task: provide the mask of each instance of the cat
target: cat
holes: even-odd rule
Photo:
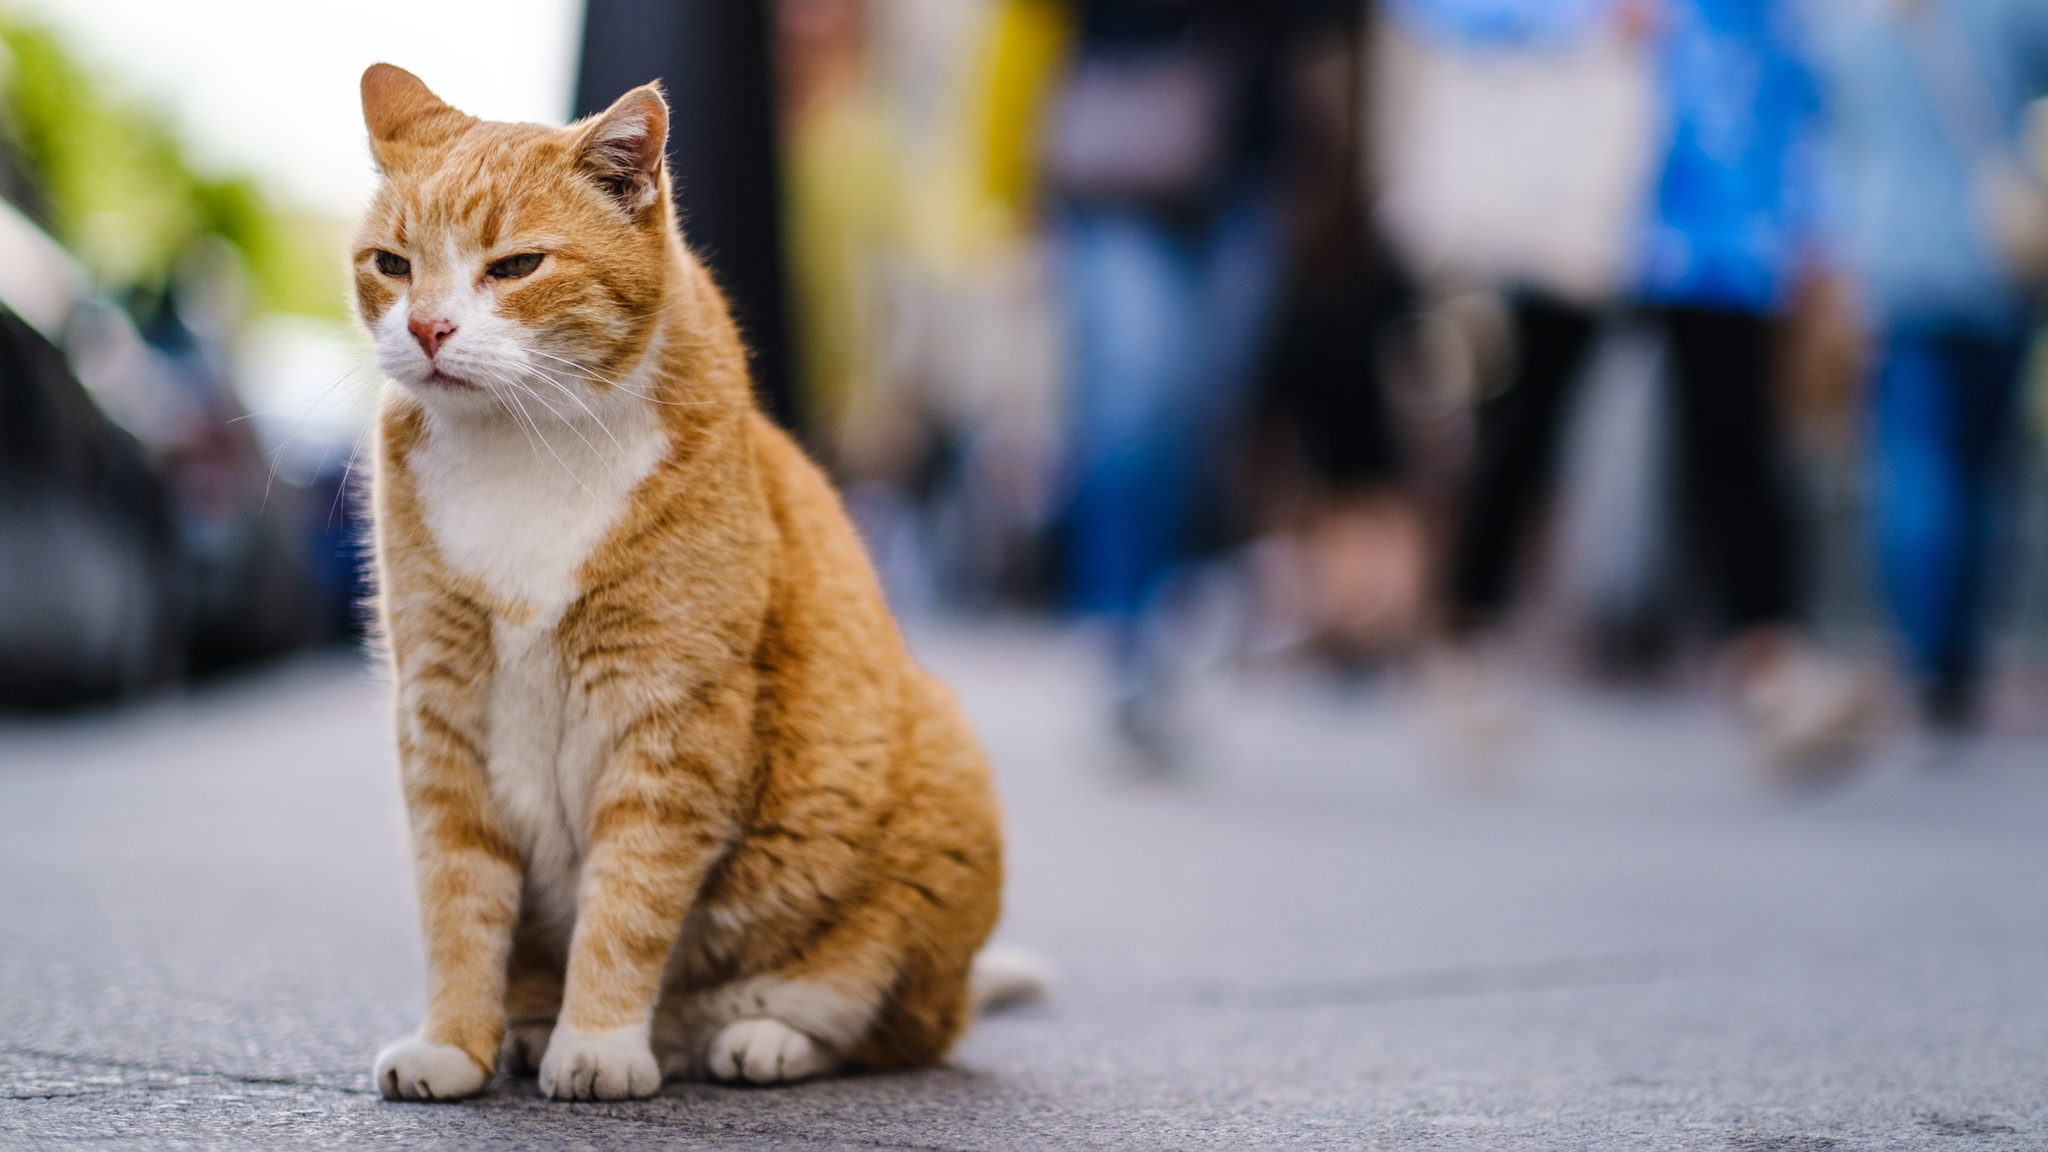
[[[630,91],[604,113],[565,127],[481,121],[451,108],[406,70],[378,63],[362,76],[362,104],[380,182],[353,249],[354,302],[384,375],[372,476],[378,619],[396,689],[396,729],[429,979],[423,1026],[376,1057],[374,1079],[386,1098],[446,1100],[478,1093],[507,1060],[559,1100],[650,1096],[670,1076],[777,1084],[858,1068],[915,1067],[940,1061],[971,1016],[970,969],[998,917],[1003,871],[998,813],[984,756],[952,696],[908,657],[853,530],[826,478],[753,403],[745,349],[716,285],[680,235],[664,158],[669,110],[657,83]],[[1016,980],[984,961],[979,981]]]

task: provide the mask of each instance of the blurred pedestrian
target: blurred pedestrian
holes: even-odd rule
[[[1076,0],[1077,46],[1053,104],[1044,152],[1067,314],[1073,489],[1066,515],[1067,593],[1076,610],[1107,623],[1113,646],[1120,726],[1141,754],[1159,760],[1168,756],[1163,671],[1144,643],[1144,620],[1157,610],[1169,573],[1189,558],[1202,511],[1214,508],[1220,440],[1252,372],[1280,272],[1281,249],[1271,170],[1271,107],[1275,6],[1248,0]]]
[[[1279,170],[1287,252],[1285,285],[1277,303],[1261,379],[1260,518],[1272,527],[1252,555],[1261,620],[1254,648],[1270,652],[1301,644],[1339,671],[1359,669],[1400,652],[1417,636],[1427,594],[1425,526],[1410,481],[1403,423],[1386,390],[1387,334],[1415,309],[1413,284],[1370,220],[1365,187],[1365,7],[1358,3],[1299,5],[1282,50]]]
[[[2048,275],[2048,196],[2020,138],[2027,101],[2048,92],[2048,5],[2036,0],[1886,0],[1880,3],[1813,5],[1836,163],[1841,255],[1857,279],[1877,346],[1870,391],[1871,511],[1884,583],[1904,640],[1910,674],[1928,720],[1940,727],[1965,727],[1976,718],[1982,669],[1987,566],[2001,482],[2015,444],[2018,383],[2030,325],[2029,295]]]
[[[1790,5],[1752,0],[1627,0],[1559,5],[1529,0],[1406,0],[1399,6],[1480,44],[1613,31],[1645,42],[1655,63],[1662,118],[1662,151],[1633,242],[1632,268],[1624,289],[1669,335],[1682,504],[1696,557],[1717,600],[1747,701],[1776,765],[1796,775],[1852,762],[1866,741],[1875,701],[1865,682],[1819,657],[1804,637],[1798,525],[1784,464],[1769,368],[1773,321],[1814,245],[1814,95]],[[1468,641],[1505,615],[1524,538],[1553,486],[1561,419],[1599,331],[1599,313],[1582,301],[1526,289],[1513,302],[1520,362],[1506,388],[1479,405],[1474,471],[1451,568],[1452,630]]]

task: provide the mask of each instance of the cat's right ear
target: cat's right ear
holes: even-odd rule
[[[580,164],[621,209],[635,216],[659,197],[668,126],[668,108],[658,81],[631,90],[584,126],[579,146]]]
[[[386,63],[371,64],[360,79],[364,120],[369,133],[372,154],[380,171],[388,174],[406,165],[414,155],[441,145],[475,121],[437,98],[422,81],[408,71]]]

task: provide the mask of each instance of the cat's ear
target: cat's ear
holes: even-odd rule
[[[439,146],[475,121],[434,96],[423,82],[408,71],[386,63],[371,64],[360,79],[364,118],[369,134],[372,153],[380,171],[387,173],[405,165],[418,152]]]
[[[668,129],[668,109],[658,81],[630,91],[584,126],[579,144],[579,164],[624,211],[635,216],[660,196],[662,168]]]

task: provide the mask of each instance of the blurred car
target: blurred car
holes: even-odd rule
[[[134,305],[147,323],[91,293],[87,277],[53,240],[11,204],[0,206],[0,477],[0,704],[46,707],[114,697],[166,684],[181,676],[279,653],[312,642],[331,630],[310,562],[308,495],[291,484],[276,484],[229,382],[221,353],[183,321],[174,284]]]

